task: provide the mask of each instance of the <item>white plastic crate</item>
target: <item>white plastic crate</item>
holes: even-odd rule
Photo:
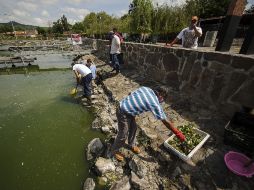
[[[193,128],[194,131],[201,136],[202,140],[188,155],[184,155],[186,154],[180,152],[172,146],[166,142],[171,141],[172,141],[175,136],[175,134],[174,134],[167,139],[164,143],[164,146],[175,154],[183,160],[189,160],[202,146],[207,140],[210,136],[209,134],[199,129],[195,128]]]

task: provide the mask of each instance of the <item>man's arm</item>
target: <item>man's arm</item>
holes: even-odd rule
[[[120,48],[120,43],[121,45],[120,39],[117,35],[115,38],[114,36],[116,43],[117,47]]]
[[[165,119],[166,120],[161,120],[164,125],[174,133],[177,137],[178,139],[179,137],[180,141],[183,141],[181,142],[185,141],[185,137],[182,133],[182,132],[178,130],[178,129],[174,127],[173,123]]]
[[[179,41],[179,39],[177,37],[169,44],[166,43],[166,46],[172,47],[173,45]]]
[[[80,77],[79,73],[75,70],[73,70],[75,74],[76,79],[78,84],[80,83]]]
[[[193,25],[194,31],[195,31],[195,35],[198,37],[201,37],[202,35],[202,31],[198,30],[199,29],[195,26],[197,25]]]
[[[182,39],[183,35],[183,33],[185,29],[183,29],[177,36],[169,45],[166,43],[166,46],[171,47],[181,39]]]

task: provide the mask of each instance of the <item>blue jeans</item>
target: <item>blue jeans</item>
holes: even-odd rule
[[[92,93],[91,92],[91,85],[92,77],[92,73],[90,73],[84,77],[82,77],[82,83],[84,90],[84,94],[86,97],[90,97]]]
[[[113,61],[112,59],[113,64],[111,65],[113,65],[113,69],[117,71],[118,73],[120,70],[120,66],[119,57],[117,57],[121,54],[114,54],[112,55]]]

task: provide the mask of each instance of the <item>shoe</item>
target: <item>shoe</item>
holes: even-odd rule
[[[132,149],[133,152],[137,154],[138,154],[142,151],[136,146],[133,146]]]
[[[115,153],[114,157],[119,161],[120,161],[120,162],[124,160],[124,156],[120,153]]]

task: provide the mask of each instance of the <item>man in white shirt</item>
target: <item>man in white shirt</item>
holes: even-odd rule
[[[121,72],[120,71],[120,66],[119,57],[121,50],[121,43],[120,39],[117,34],[117,30],[118,29],[114,28],[113,29],[114,34],[112,39],[110,53],[112,56],[113,69],[112,71],[116,70],[117,73]]]
[[[87,99],[88,103],[91,103],[91,82],[93,77],[92,74],[91,70],[85,65],[81,64],[76,64],[73,66],[73,70],[74,72],[76,77],[77,83],[81,83],[83,86],[84,91],[84,95]]]
[[[171,47],[178,41],[181,39],[182,39],[182,47],[187,48],[197,49],[198,45],[198,38],[202,36],[202,30],[201,28],[196,26],[198,21],[198,17],[196,16],[192,16],[191,22],[189,27],[183,29],[178,35],[169,45],[166,42],[166,46]]]

